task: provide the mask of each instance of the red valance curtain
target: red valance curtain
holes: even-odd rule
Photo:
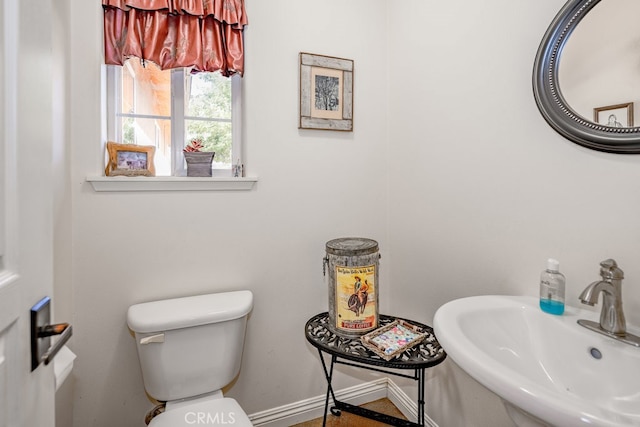
[[[243,30],[248,23],[243,0],[103,0],[104,18],[105,64],[121,65],[130,57],[136,57],[154,62],[162,69],[169,69],[183,67],[193,67],[197,71],[219,71],[226,76],[238,73],[242,75],[244,71]]]

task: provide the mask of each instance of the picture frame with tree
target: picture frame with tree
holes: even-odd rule
[[[301,52],[299,56],[300,62],[300,107],[299,128],[341,131],[353,131],[353,94],[354,72],[354,60]]]

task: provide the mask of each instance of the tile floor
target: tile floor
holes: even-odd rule
[[[377,427],[388,426],[385,424],[348,413],[344,412],[338,417],[328,414],[326,427]],[[370,409],[400,418],[406,419],[390,400],[384,398],[362,405],[364,407]],[[317,427],[322,426],[323,418],[321,417],[316,419],[291,426],[292,427]]]

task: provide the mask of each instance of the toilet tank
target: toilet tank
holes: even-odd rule
[[[218,390],[231,382],[239,372],[241,361],[247,317],[253,306],[253,295],[249,290],[202,295],[148,302],[134,305],[129,308],[127,316],[128,325],[135,335],[145,389],[150,396],[161,402],[191,397]]]

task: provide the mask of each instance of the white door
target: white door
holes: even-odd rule
[[[30,308],[44,296],[51,296],[53,287],[52,220],[52,155],[51,6],[51,0],[0,0],[0,427],[54,427],[54,393],[53,364],[41,365],[32,372],[30,344]]]

